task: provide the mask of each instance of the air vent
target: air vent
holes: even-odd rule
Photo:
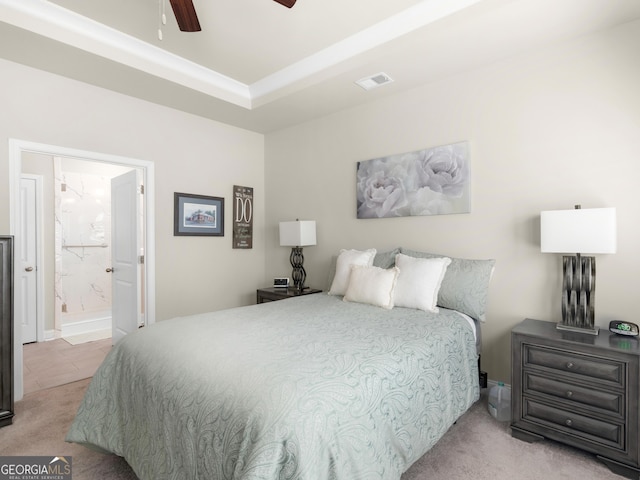
[[[366,90],[370,90],[394,81],[388,74],[381,72],[376,74],[369,76],[359,80],[355,83],[361,87]]]

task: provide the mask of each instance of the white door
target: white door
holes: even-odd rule
[[[38,296],[37,288],[38,284],[38,264],[37,251],[38,219],[38,177],[30,175],[22,175],[20,181],[20,200],[21,204],[20,233],[21,248],[19,250],[21,259],[17,263],[21,295],[21,308],[16,309],[20,314],[20,323],[22,327],[22,344],[37,342]]]
[[[141,243],[139,239],[140,207],[140,192],[138,176],[138,170],[133,170],[111,180],[112,256],[111,275],[112,273],[112,332],[113,344],[117,343],[126,335],[138,329],[141,306],[141,292],[140,288],[141,268],[138,262],[138,254],[140,250]]]

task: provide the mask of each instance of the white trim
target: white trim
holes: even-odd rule
[[[478,3],[483,0],[424,0],[376,24],[248,85],[210,69],[52,3],[42,0],[0,0],[0,20],[10,24],[58,41],[184,86],[250,110],[273,100],[285,94],[284,89],[338,65],[347,60]]]
[[[155,46],[57,5],[44,0],[0,0],[0,20],[35,33],[116,62],[176,83],[245,108],[250,108],[249,90],[247,85]]]
[[[252,100],[252,107],[256,107],[256,101],[295,83],[303,80],[370,50],[473,5],[482,0],[425,0],[347,38],[309,56],[257,81],[249,86]]]
[[[15,257],[19,259],[20,240],[19,229],[20,207],[19,192],[23,152],[30,152],[54,156],[58,156],[123,165],[142,169],[145,188],[145,210],[144,214],[145,222],[145,289],[144,308],[147,326],[155,322],[155,203],[154,163],[150,161],[38,143],[9,138],[9,198],[10,206],[9,229],[10,233],[15,239]],[[14,327],[14,401],[20,400],[23,395],[24,386],[23,382],[24,378],[22,336],[20,329]],[[15,310],[21,308],[21,293],[18,281],[14,281]],[[17,314],[13,318],[20,318]]]
[[[111,331],[112,325],[112,318],[109,311],[109,315],[98,316],[98,317],[89,319],[76,321],[71,323],[62,323],[61,335],[63,338],[71,336],[80,335],[100,331],[107,330]]]

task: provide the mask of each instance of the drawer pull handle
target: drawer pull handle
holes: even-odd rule
[[[565,424],[569,427],[573,426],[572,425],[572,421],[571,419],[567,419],[565,422]]]
[[[572,369],[574,366],[575,365],[571,362],[568,362],[566,365],[567,369]]]
[[[566,396],[570,398],[573,396],[573,392],[571,391],[567,391]]]

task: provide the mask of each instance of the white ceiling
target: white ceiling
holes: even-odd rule
[[[0,57],[15,61],[243,128],[266,133],[510,57],[529,50],[640,18],[640,0],[299,0],[291,10],[271,0],[193,0],[203,32],[179,32],[168,0],[0,0]],[[395,81],[367,92],[353,82],[381,71],[387,74]],[[164,2],[168,24],[162,26],[159,19]],[[163,40],[157,37],[161,27]]]

